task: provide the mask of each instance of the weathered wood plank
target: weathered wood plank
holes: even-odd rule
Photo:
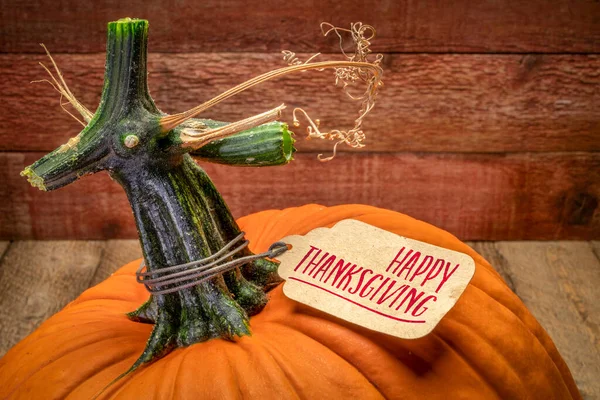
[[[103,242],[93,241],[19,241],[12,244],[0,263],[0,343],[0,356],[4,354],[10,347],[87,288],[102,258]]]
[[[141,257],[142,255],[142,251],[138,240],[108,240],[104,242],[103,255],[101,260],[89,284],[90,287],[95,285],[101,282],[110,276],[116,270],[127,263]]]
[[[590,243],[593,250],[600,262],[600,241],[591,241]]]
[[[269,168],[238,168],[207,164],[203,165],[237,217],[261,210],[294,206],[312,202],[327,205],[350,203],[362,203],[400,211],[448,230],[464,240],[493,240],[578,238],[588,240],[600,236],[600,212],[597,207],[600,196],[600,153],[443,154],[378,153],[356,154],[343,153],[330,163],[318,162],[314,153],[298,154],[293,162],[286,166]],[[46,193],[31,187],[17,172],[40,157],[42,153],[0,153],[0,180],[11,190],[0,196],[0,214],[4,220],[0,225],[0,238],[58,238],[97,239],[137,237],[130,208],[122,189],[104,173],[92,176],[54,192]]]
[[[99,283],[120,267],[142,255],[138,240],[110,240],[108,241],[15,241],[4,257],[0,257],[0,319],[0,357],[13,345],[36,328],[42,322],[75,298],[84,290]],[[0,256],[3,249],[10,242],[0,242]]]
[[[9,241],[0,241],[0,263],[2,258],[5,254],[5,253],[9,247],[11,242]]]
[[[521,56],[517,55],[396,55],[385,57],[384,86],[373,111],[364,121],[368,151],[489,152],[561,151],[600,151],[600,118],[597,110],[600,103],[600,56],[572,55]],[[59,95],[46,83],[29,84],[33,80],[47,78],[38,63],[47,59],[38,55],[0,55],[0,101],[3,105],[3,123],[0,127],[0,150],[47,151],[55,148],[80,131],[82,126],[59,108]],[[257,74],[284,65],[278,54],[149,54],[149,85],[158,105],[168,112],[178,112],[188,109]],[[333,86],[331,72],[312,72],[280,79],[243,93],[206,112],[205,117],[230,121],[247,117],[285,102],[289,107],[283,118],[290,123],[292,107],[303,107],[315,118],[321,118],[323,129],[351,127],[360,107],[347,99],[340,89]],[[91,110],[98,104],[102,85],[104,54],[89,55],[57,55],[56,59],[73,91]],[[298,128],[298,150],[303,151],[330,151],[332,142],[316,140],[305,141],[303,128]]]
[[[4,0],[0,17],[0,52],[40,52],[37,43],[44,42],[61,52],[99,52],[104,50],[106,23],[126,16],[136,16],[148,19],[151,24],[151,50],[168,52],[229,51],[278,51],[285,47],[295,51],[312,51],[316,46],[321,51],[331,49],[320,36],[319,22],[327,21],[343,27],[356,20],[371,24],[379,31],[373,48],[393,52],[598,52],[600,48],[600,31],[598,27],[600,5],[593,1],[554,1],[532,0],[528,1],[476,2],[464,0],[449,2],[412,0],[385,2],[340,2],[336,0],[323,0],[318,3],[269,0],[258,3],[239,0],[229,1],[210,0],[199,2],[188,0],[179,1],[166,8],[160,0],[133,0],[126,2],[111,0],[84,3],[73,0],[56,0],[49,8],[45,2],[24,2],[17,0]]]
[[[517,293],[553,339],[572,372],[583,397],[588,399],[600,398],[600,386],[597,381],[600,374],[600,305],[598,301],[598,286],[600,286],[600,263],[592,252],[587,242],[497,242],[495,247],[505,260]]]
[[[487,241],[476,242],[468,243],[473,249],[487,260],[502,277],[513,292],[518,294],[511,274],[511,269],[507,261],[495,246],[495,242]]]

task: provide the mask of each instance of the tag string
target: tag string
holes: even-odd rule
[[[231,270],[248,262],[267,257],[274,258],[288,250],[287,245],[283,242],[274,242],[266,252],[238,258],[230,261],[225,261],[248,246],[249,240],[242,240],[246,233],[242,232],[216,253],[203,259],[151,271],[142,272],[146,266],[144,259],[136,272],[136,279],[138,283],[142,283],[151,294],[166,294],[176,292],[194,286],[211,279],[218,275]]]

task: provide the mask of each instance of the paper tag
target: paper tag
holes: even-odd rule
[[[421,337],[431,332],[448,311],[454,306],[474,274],[475,266],[473,259],[468,255],[397,235],[356,220],[343,220],[331,228],[316,228],[304,236],[292,235],[281,240],[293,247],[276,258],[280,261],[279,275],[286,280],[283,289],[285,295],[292,299],[337,317],[373,330],[408,339]]]

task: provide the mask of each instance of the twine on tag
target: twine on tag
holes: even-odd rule
[[[144,259],[136,272],[136,279],[138,283],[142,283],[151,294],[166,294],[176,292],[194,286],[211,279],[218,275],[233,269],[248,262],[265,257],[274,258],[288,250],[286,243],[280,242],[276,242],[272,244],[266,252],[238,258],[230,261],[223,262],[248,246],[249,240],[242,240],[246,233],[242,232],[216,253],[208,257],[194,261],[148,272],[142,272],[146,266]],[[234,249],[230,249],[240,242]],[[187,269],[187,268],[196,266],[195,268]]]

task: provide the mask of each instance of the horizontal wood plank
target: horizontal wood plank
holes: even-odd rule
[[[384,85],[373,112],[364,120],[368,151],[489,152],[563,151],[600,151],[600,73],[600,56],[570,55],[521,56],[509,55],[412,55],[387,55],[384,64]],[[3,106],[3,122],[0,126],[0,150],[47,151],[55,148],[79,132],[83,127],[59,108],[59,95],[46,83],[28,83],[48,76],[37,63],[47,58],[37,55],[0,55],[0,102]],[[150,54],[149,85],[159,107],[170,113],[184,111],[259,73],[282,66],[281,56],[274,54]],[[311,72],[281,79],[247,91],[207,111],[203,116],[228,121],[235,121],[266,110],[285,102],[288,106],[283,119],[290,122],[293,107],[303,107],[314,118],[320,118],[324,129],[339,128],[350,129],[358,112],[358,105],[348,100],[339,88],[334,87],[331,72]],[[89,55],[57,55],[56,59],[75,95],[93,111],[99,102],[104,68],[104,54]],[[332,144],[328,141],[303,139],[305,128],[296,128],[299,151],[331,151]],[[340,146],[341,151],[349,150],[348,146]]]
[[[22,338],[28,334],[42,322],[74,299],[87,288],[101,259],[104,242],[97,241],[19,241],[13,243],[0,263],[0,356]]]
[[[600,397],[600,386],[597,381],[600,374],[600,306],[598,302],[598,287],[600,283],[600,263],[593,253],[588,243],[582,242],[498,242],[493,244],[504,259],[516,292],[552,338],[571,371],[584,399],[595,399]]]
[[[0,264],[2,260],[2,259],[10,246],[11,242],[9,241],[0,241]]]
[[[599,261],[600,261],[600,241],[591,241],[591,246],[593,250]]]
[[[441,154],[381,153],[358,154],[342,153],[331,163],[320,163],[314,153],[303,153],[287,166],[267,168],[240,168],[207,164],[203,165],[216,184],[236,217],[261,210],[315,203],[330,205],[349,203],[363,203],[399,211],[446,229],[464,240],[565,239],[596,239],[600,237],[600,212],[597,207],[600,196],[600,153]],[[131,211],[123,190],[104,173],[94,175],[54,192],[46,193],[31,187],[19,174],[20,170],[40,157],[42,153],[0,153],[0,181],[7,183],[0,187],[0,239],[42,238],[100,239],[137,237]]]
[[[511,290],[516,293],[516,288],[513,280],[512,271],[507,261],[496,247],[495,242],[489,241],[479,241],[473,242],[466,243],[469,245],[478,253],[486,259],[502,277]]]
[[[14,241],[8,252],[0,261],[0,357],[17,342],[30,333],[41,323],[78,296],[84,290],[100,282],[121,266],[141,256],[141,249],[137,240],[107,241]]]
[[[90,287],[98,284],[107,278],[120,267],[133,260],[142,257],[142,252],[139,240],[108,240],[104,242],[103,255],[101,260],[89,284]]]
[[[47,2],[23,2],[19,0],[3,0],[0,18],[0,52],[40,52],[37,43],[44,42],[59,52],[99,52],[104,50],[107,22],[128,16],[148,19],[150,23],[150,47],[152,51],[173,52],[247,51],[259,52],[287,49],[295,51],[332,50],[334,40],[325,41],[320,35],[319,25],[323,20],[344,27],[357,20],[373,25],[379,33],[372,47],[378,51],[399,52],[598,52],[600,48],[600,30],[598,26],[600,4],[595,1],[575,1],[514,0],[481,2],[462,0],[449,2],[413,0],[378,2],[341,2],[337,0],[324,0],[317,2],[292,2],[280,0],[270,0],[259,2],[207,0],[200,2],[189,0],[167,3],[157,0],[146,0],[81,2],[74,0],[55,0],[50,7]]]

